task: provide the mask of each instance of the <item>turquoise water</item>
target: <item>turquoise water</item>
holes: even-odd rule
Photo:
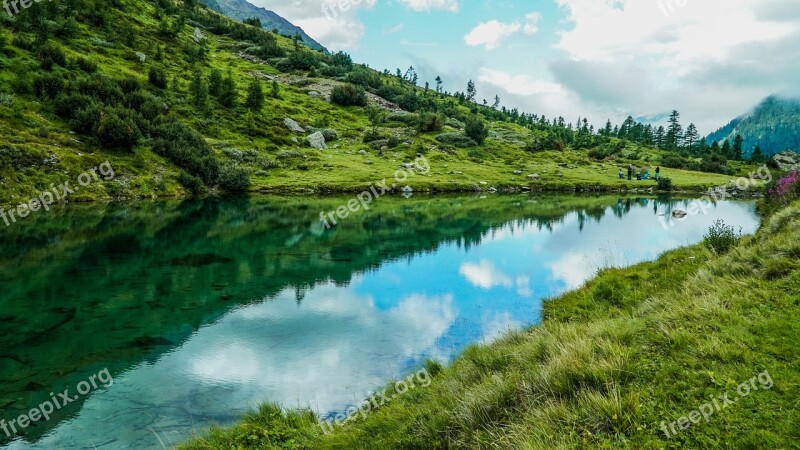
[[[10,439],[0,430],[2,448],[168,448],[216,424],[231,424],[245,411],[269,400],[290,407],[310,407],[326,418],[359,402],[391,378],[414,372],[428,357],[446,362],[471,343],[491,341],[507,331],[538,323],[543,300],[580,286],[601,268],[628,265],[655,258],[666,250],[698,242],[716,218],[750,233],[758,226],[752,202],[722,202],[707,213],[665,228],[658,219],[688,202],[660,199],[548,195],[532,196],[386,198],[328,231],[318,222],[319,212],[334,209],[348,199],[255,197],[223,200],[72,206],[5,229],[0,237],[0,419],[12,420],[66,389],[75,395],[78,384],[105,369],[114,377],[110,387],[99,386]]]

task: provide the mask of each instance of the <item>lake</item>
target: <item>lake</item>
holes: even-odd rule
[[[420,368],[428,358],[447,362],[471,344],[491,341],[508,331],[539,323],[544,300],[580,286],[600,269],[651,260],[667,250],[699,242],[717,218],[750,234],[759,226],[753,202],[720,202],[704,214],[662,226],[674,208],[688,209],[689,201],[649,197],[542,195],[453,196],[382,198],[328,230],[320,223],[319,214],[347,203],[348,197],[260,197],[74,206],[37,214],[2,230],[0,241],[0,419],[9,422],[68,391],[71,401],[12,437],[0,430],[0,447],[9,449],[168,448],[216,424],[232,424],[244,412],[264,402],[276,402],[286,407],[308,407],[328,418],[366,398],[375,389]],[[113,383],[94,383],[102,372],[113,378]]]

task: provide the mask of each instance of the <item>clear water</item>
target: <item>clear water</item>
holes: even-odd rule
[[[108,368],[114,385],[93,390],[10,440],[0,429],[0,448],[164,448],[184,440],[214,424],[231,424],[244,412],[268,400],[289,407],[310,407],[325,417],[358,403],[389,379],[413,372],[429,357],[446,362],[470,344],[490,341],[506,331],[538,323],[544,299],[580,286],[600,268],[647,261],[670,249],[698,242],[714,220],[721,219],[749,233],[759,225],[751,202],[723,202],[704,214],[665,228],[659,218],[688,202],[660,199],[546,195],[532,196],[385,198],[326,232],[318,216],[346,202],[346,198],[287,198],[257,197],[241,199],[77,206],[38,215],[1,231],[0,246],[0,418],[8,422],[68,388],[73,395],[79,383]]]

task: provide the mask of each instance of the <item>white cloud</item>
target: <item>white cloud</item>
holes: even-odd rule
[[[403,30],[404,26],[403,22],[398,24],[392,27],[383,30],[383,35],[389,35],[398,33]]]
[[[559,84],[541,80],[525,75],[513,75],[506,72],[485,68],[480,69],[479,81],[493,85],[497,88],[501,88],[507,92],[513,94],[525,95],[548,94],[554,94],[561,93],[562,89]]]
[[[472,285],[486,289],[490,289],[497,286],[512,287],[513,283],[512,278],[496,269],[493,263],[487,260],[482,260],[479,264],[465,263],[460,267],[459,273],[467,279]]]
[[[504,40],[517,32],[521,30],[521,25],[517,22],[508,24],[495,20],[481,23],[477,26],[469,33],[464,38],[465,42],[471,46],[485,46],[485,48],[490,50],[498,48]]]
[[[542,17],[541,13],[536,12],[526,15],[525,22],[523,27],[523,31],[528,35],[532,35],[538,33],[538,24]]]
[[[460,8],[460,4],[458,0],[400,0],[398,1],[411,9],[418,12],[429,12],[433,10],[440,10],[450,12],[458,12]]]

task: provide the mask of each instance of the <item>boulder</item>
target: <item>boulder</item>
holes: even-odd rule
[[[205,35],[199,28],[195,27],[194,30],[193,34],[193,38],[197,44],[198,43],[199,43],[206,39]]]
[[[528,179],[532,180],[537,181],[540,179],[540,175],[538,174],[530,174],[529,176],[528,174]]]
[[[308,136],[307,140],[310,146],[317,149],[327,149],[328,147],[325,140],[323,133],[318,131]]]
[[[290,118],[286,118],[284,121],[284,125],[292,132],[305,133],[305,130],[301,127],[299,123],[294,120]]]
[[[796,153],[790,151],[786,151],[776,155],[773,158],[773,160],[780,170],[787,171],[795,169],[800,168],[800,156]]]

